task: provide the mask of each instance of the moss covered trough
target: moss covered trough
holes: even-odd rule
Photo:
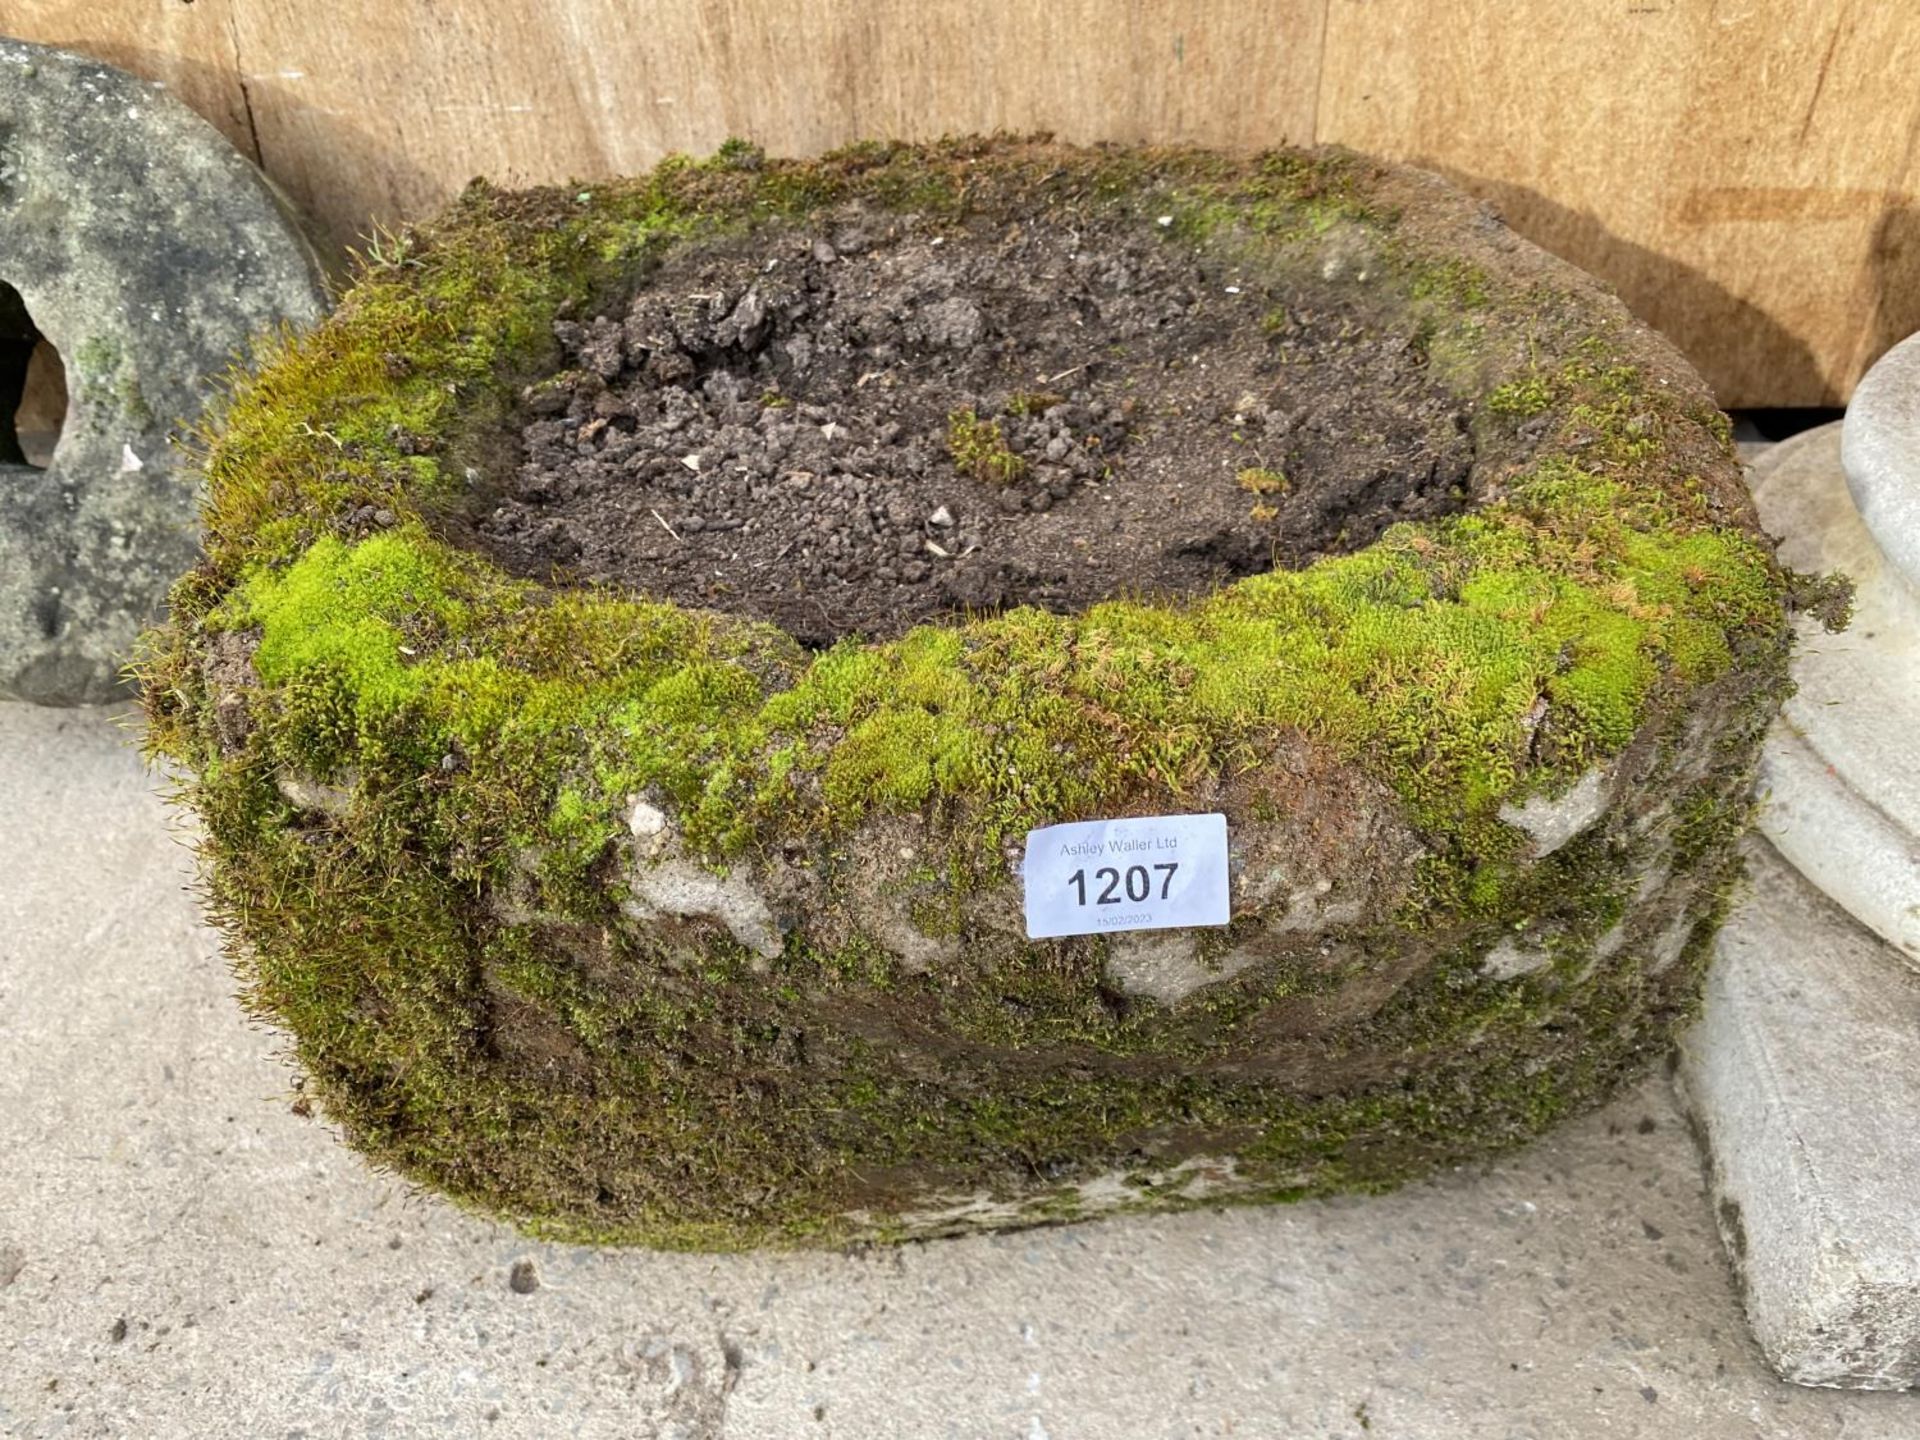
[[[901,1238],[1123,1210],[1378,1187],[1527,1137],[1644,1065],[1686,1013],[1732,881],[1759,739],[1785,688],[1788,582],[1754,523],[1723,421],[1692,371],[1603,291],[1434,178],[1332,151],[1251,158],[963,141],[930,148],[864,145],[814,163],[773,163],[742,147],[588,190],[505,194],[478,185],[436,223],[381,243],[334,317],[239,376],[207,436],[208,545],[144,662],[153,747],[181,764],[204,828],[208,886],[254,1007],[288,1031],[312,1095],[355,1147],[462,1202],[557,1238],[698,1247]],[[460,539],[527,391],[556,367],[555,319],[634,291],[675,248],[776,232],[854,210],[879,226],[1003,228],[1035,216],[1130,224],[1405,341],[1471,418],[1472,492],[1461,514],[1392,527],[1367,547],[1179,601],[1110,600],[1073,615],[1015,608],[809,652],[774,627],[612,590],[511,579]],[[1070,819],[1214,810],[1230,818],[1234,923],[1224,930],[1027,942],[1015,866],[1026,830]]]

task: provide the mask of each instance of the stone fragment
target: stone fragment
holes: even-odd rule
[[[777,958],[785,948],[781,930],[766,900],[743,868],[720,875],[681,854],[676,830],[663,812],[642,799],[629,812],[629,830],[635,838],[636,856],[628,876],[630,894],[620,907],[631,918],[642,922],[664,917],[712,919],[723,925],[736,941],[765,959]]]
[[[1257,960],[1257,954],[1244,947],[1230,951],[1210,963],[1200,958],[1197,933],[1177,930],[1126,934],[1113,937],[1105,964],[1105,975],[1122,991],[1172,1007],[1203,988],[1231,979]]]
[[[1498,811],[1501,821],[1527,832],[1532,842],[1532,851],[1535,859],[1551,854],[1583,831],[1605,812],[1610,792],[1608,771],[1603,767],[1586,771],[1565,794],[1556,796],[1534,795],[1518,806],[1510,802]]]
[[[1509,980],[1533,973],[1549,965],[1551,957],[1545,950],[1526,946],[1511,937],[1502,940],[1490,950],[1481,962],[1480,972],[1489,979]]]
[[[337,818],[346,814],[351,806],[359,776],[350,771],[342,776],[340,783],[326,783],[307,777],[284,773],[275,778],[276,788],[287,801],[298,808]]]

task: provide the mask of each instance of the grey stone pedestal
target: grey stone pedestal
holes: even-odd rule
[[[1920,1382],[1920,802],[1920,572],[1920,478],[1920,352],[1910,340],[1875,368],[1845,423],[1804,434],[1767,452],[1752,472],[1763,523],[1782,539],[1782,560],[1805,571],[1842,570],[1856,582],[1855,621],[1838,637],[1806,624],[1794,670],[1799,692],[1786,705],[1762,763],[1762,802],[1749,891],[1720,938],[1702,1020],[1683,1045],[1681,1079],[1707,1147],[1715,1206],[1757,1342],[1779,1375],[1798,1384],[1904,1390]]]
[[[1884,943],[1834,904],[1763,841],[1753,842],[1752,893],[1722,931],[1703,1016],[1683,1046],[1683,1087],[1705,1133],[1717,1216],[1760,1348],[1782,1377],[1804,1384],[1904,1390],[1920,1380],[1920,977],[1894,961]]]

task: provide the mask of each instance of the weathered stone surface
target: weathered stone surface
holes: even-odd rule
[[[1604,813],[1610,797],[1610,773],[1605,767],[1598,767],[1585,773],[1563,794],[1551,797],[1536,795],[1519,805],[1509,803],[1501,808],[1500,819],[1528,833],[1535,858],[1551,854],[1589,827]]]
[[[644,924],[665,917],[710,919],[724,926],[731,937],[764,959],[777,958],[785,947],[779,926],[764,896],[743,867],[719,875],[683,854],[677,833],[666,814],[646,800],[635,800],[627,821],[635,849],[634,863],[627,879],[630,893],[621,906],[629,917]]]
[[[1765,843],[1751,844],[1752,893],[1722,931],[1702,1019],[1683,1044],[1682,1077],[1710,1150],[1711,1179],[1722,1233],[1742,1281],[1749,1318],[1763,1353],[1784,1378],[1803,1384],[1905,1390],[1920,1382],[1920,1188],[1915,1182],[1915,1117],[1920,1114],[1920,983],[1889,948],[1833,905]]]
[[[1146,932],[1114,937],[1105,964],[1106,977],[1122,991],[1172,1006],[1208,986],[1231,979],[1260,958],[1248,947],[1228,952],[1212,965],[1200,958],[1198,941],[1191,932]]]
[[[0,466],[0,695],[59,705],[99,700],[115,692],[133,640],[197,550],[197,496],[169,439],[201,411],[207,377],[223,372],[252,337],[285,321],[311,322],[325,307],[313,255],[266,182],[220,135],[160,87],[63,51],[0,39],[0,281],[12,286],[66,362],[69,414],[50,467]]]

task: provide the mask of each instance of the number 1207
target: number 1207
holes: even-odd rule
[[[1163,862],[1150,866],[1131,866],[1124,871],[1111,867],[1103,867],[1095,871],[1090,883],[1086,869],[1076,870],[1067,881],[1076,890],[1078,906],[1089,904],[1089,885],[1098,887],[1092,903],[1100,905],[1120,904],[1124,901],[1139,903],[1151,898],[1157,874],[1160,900],[1168,900],[1173,879],[1179,862]]]

